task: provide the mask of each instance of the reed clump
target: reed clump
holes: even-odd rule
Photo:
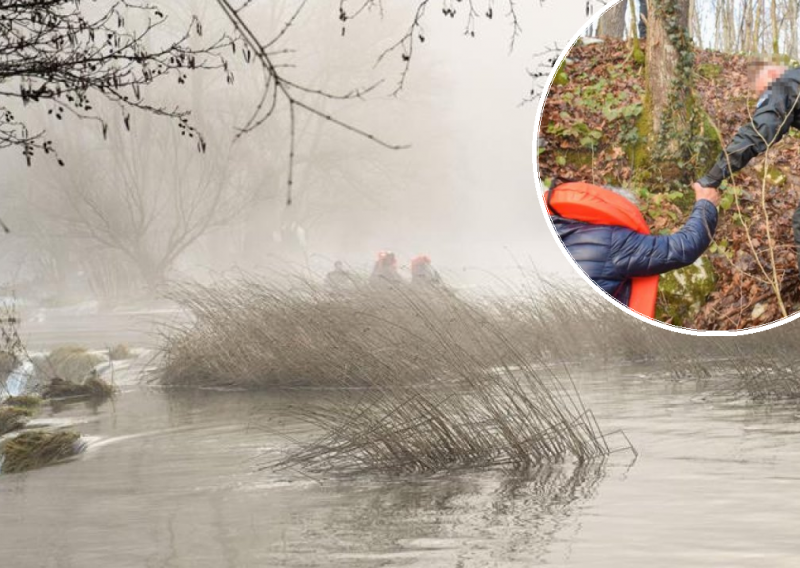
[[[42,388],[42,397],[48,399],[77,398],[88,398],[99,401],[106,400],[114,396],[115,390],[111,384],[100,378],[95,376],[90,376],[81,383],[77,383],[59,378],[59,377],[54,378],[46,385]]]
[[[726,379],[720,388],[721,394],[736,397],[744,396],[751,400],[759,402],[780,401],[800,401],[800,356],[796,348],[800,339],[800,328],[796,322],[790,322],[776,329],[742,337],[737,337],[735,342],[718,340],[710,346],[708,357],[703,364],[708,370],[709,375]]]
[[[17,396],[10,396],[3,400],[0,404],[7,406],[22,408],[33,410],[39,407],[42,399],[38,396],[34,395],[19,395]]]
[[[69,431],[54,431],[32,430],[20,434],[4,442],[1,449],[2,460],[0,468],[3,473],[18,473],[42,467],[75,455],[81,451],[80,436],[77,432]]]
[[[290,288],[250,279],[224,282],[214,286],[187,285],[173,290],[172,297],[194,315],[192,323],[164,330],[162,381],[171,385],[262,387],[305,384],[326,387],[332,396],[321,405],[302,404],[295,409],[300,419],[315,425],[324,435],[310,443],[304,443],[272,467],[300,467],[311,472],[433,472],[462,467],[503,466],[519,470],[568,458],[583,462],[609,454],[610,448],[589,411],[584,408],[571,385],[564,385],[554,374],[536,370],[543,365],[534,355],[542,347],[507,335],[510,309],[488,301],[466,300],[445,291],[420,292],[402,287],[381,290],[363,289],[347,295],[335,294],[304,280]],[[525,323],[517,317],[518,330]]]
[[[163,382],[172,385],[207,386],[232,386],[246,388],[307,385],[322,386],[346,384],[352,386],[372,384],[377,381],[406,382],[423,380],[437,374],[441,365],[435,357],[426,356],[439,334],[446,334],[453,341],[469,342],[458,318],[458,309],[467,303],[446,292],[416,292],[410,289],[378,290],[365,287],[350,294],[335,293],[300,278],[284,286],[250,279],[223,282],[213,286],[185,285],[172,289],[171,298],[183,306],[194,317],[191,323],[165,329],[163,333]],[[439,323],[438,328],[431,328],[420,314]]]
[[[4,405],[0,407],[0,435],[2,435],[23,428],[28,418],[31,416],[32,412],[30,409]]]
[[[527,359],[557,364],[574,361],[650,361],[665,357],[665,344],[681,343],[679,363],[693,350],[690,339],[652,327],[631,317],[598,296],[562,282],[537,276],[537,286],[509,287],[503,293],[490,296],[462,296],[443,291],[420,292],[409,287],[377,290],[365,286],[344,295],[300,278],[282,285],[251,279],[229,280],[210,286],[188,284],[171,289],[171,298],[191,313],[193,321],[163,330],[163,382],[172,385],[255,388],[272,386],[323,385],[344,380],[352,385],[371,384],[385,376],[387,381],[406,382],[440,374],[438,359],[421,357],[443,334],[469,351],[490,343],[493,348],[484,365],[500,364],[509,347]],[[479,320],[504,331],[505,341],[493,336],[480,338],[480,345],[461,318],[468,308]],[[428,325],[421,314],[437,324]]]
[[[324,386],[333,378],[347,377],[353,384],[369,384],[385,373],[387,357],[395,359],[390,366],[406,369],[410,377],[435,375],[437,370],[407,369],[402,359],[412,359],[435,339],[410,306],[423,302],[443,332],[465,345],[471,340],[457,316],[458,308],[468,305],[503,330],[507,342],[485,339],[494,344],[494,362],[501,361],[509,344],[527,360],[554,365],[570,363],[659,365],[681,379],[721,378],[727,388],[754,399],[800,398],[800,356],[796,352],[800,324],[792,322],[774,330],[736,338],[692,336],[657,328],[628,315],[585,284],[531,273],[523,284],[501,283],[491,296],[471,297],[440,293],[435,303],[407,288],[398,288],[394,294],[377,293],[366,286],[348,295],[334,294],[308,280],[296,279],[292,286],[269,284],[253,279],[229,281],[211,287],[185,286],[173,290],[173,298],[195,316],[193,323],[166,330],[164,341],[165,383],[201,386],[234,386],[248,388],[300,384]],[[386,375],[396,381],[394,372]]]

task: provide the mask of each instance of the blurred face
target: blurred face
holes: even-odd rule
[[[756,77],[753,85],[754,95],[759,96],[767,90],[775,80],[779,78],[785,72],[787,68],[782,66],[773,65],[769,66],[765,66]]]

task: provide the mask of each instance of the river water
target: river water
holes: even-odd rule
[[[314,391],[247,393],[159,389],[140,377],[144,356],[132,368],[114,372],[122,394],[99,408],[79,403],[45,411],[43,419],[75,424],[89,442],[88,451],[72,461],[25,474],[0,475],[0,545],[3,566],[26,567],[390,567],[579,566],[584,567],[799,566],[800,424],[795,407],[762,407],[726,401],[714,395],[715,384],[673,380],[657,369],[576,367],[572,372],[587,406],[593,409],[605,432],[622,428],[640,453],[621,452],[588,467],[554,466],[521,478],[491,470],[420,478],[312,480],[297,473],[259,468],[290,444],[275,432],[309,433],[287,419],[286,406],[314,399]]]

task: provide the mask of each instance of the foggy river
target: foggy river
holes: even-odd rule
[[[114,375],[123,392],[114,401],[95,408],[78,403],[44,415],[74,422],[90,445],[76,460],[28,473],[0,476],[0,548],[16,567],[96,567],[405,566],[434,567],[533,566],[797,566],[795,487],[800,476],[800,429],[795,408],[770,408],[724,402],[709,394],[715,385],[673,381],[657,369],[573,369],[577,385],[607,434],[621,427],[639,451],[637,460],[627,451],[581,469],[568,464],[545,468],[526,478],[490,471],[412,478],[386,479],[365,477],[343,480],[313,480],[296,473],[259,469],[289,445],[280,432],[309,435],[285,417],[287,404],[314,399],[314,391],[250,393],[166,390],[147,385],[140,373],[148,358],[142,356],[132,369]]]

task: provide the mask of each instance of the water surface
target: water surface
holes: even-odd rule
[[[77,460],[25,474],[0,476],[0,547],[16,567],[176,567],[325,566],[508,567],[540,565],[601,567],[680,566],[797,566],[800,561],[796,532],[800,518],[796,497],[800,492],[800,431],[796,407],[757,407],[729,402],[708,394],[714,384],[672,381],[653,369],[581,369],[574,375],[584,399],[606,431],[622,428],[640,452],[638,458],[619,452],[605,462],[579,468],[567,464],[544,468],[525,478],[494,471],[467,472],[425,478],[313,480],[296,473],[262,470],[258,467],[289,445],[275,430],[307,434],[287,417],[286,406],[314,399],[314,391],[247,393],[158,389],[134,381],[135,371],[116,373],[123,392],[114,402],[95,407],[81,404],[46,410],[44,418],[72,422],[90,442],[88,451]]]

